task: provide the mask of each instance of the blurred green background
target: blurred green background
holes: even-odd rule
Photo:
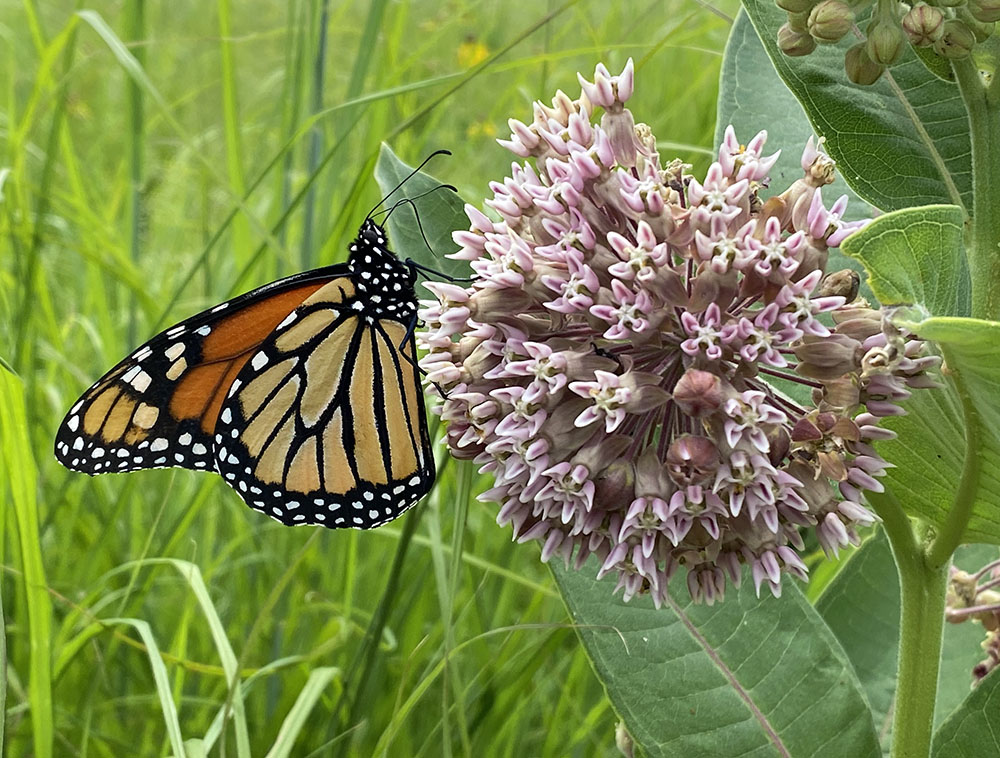
[[[557,87],[578,95],[577,70],[589,77],[600,60],[616,74],[630,55],[638,65],[632,111],[660,136],[662,157],[680,156],[702,170],[710,163],[719,67],[736,0],[714,5],[678,0],[567,3],[482,0],[340,2],[333,0],[80,3],[0,0],[0,358],[14,373],[1,372],[2,528],[0,590],[6,629],[5,739],[9,756],[169,756],[182,739],[188,755],[613,756],[616,718],[586,660],[536,545],[516,546],[472,494],[486,487],[468,467],[447,464],[429,500],[390,526],[366,533],[284,528],[248,509],[214,476],[174,470],[92,478],[65,471],[51,457],[52,436],[67,407],[108,367],[163,326],[275,277],[343,259],[347,240],[380,195],[371,173],[382,140],[412,165],[437,147],[454,151],[430,169],[476,205],[513,158],[493,141],[508,134],[507,117],[530,120],[532,99],[550,100]],[[240,697],[234,697],[226,671],[240,673]]]

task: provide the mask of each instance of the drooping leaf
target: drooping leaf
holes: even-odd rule
[[[438,189],[442,183],[423,171],[408,179],[387,200],[384,207],[389,208],[403,199],[410,199],[414,205],[403,203],[393,211],[386,222],[393,249],[401,259],[411,258],[422,265],[455,277],[467,277],[469,270],[467,262],[448,259],[444,256],[456,251],[457,247],[450,236],[454,230],[468,228],[468,220],[463,210],[464,204],[457,194],[446,188]],[[413,171],[412,167],[401,161],[387,144],[383,143],[374,172],[376,180],[384,193],[388,194]],[[448,160],[446,156],[435,160]]]
[[[615,580],[597,581],[591,578],[597,567],[589,565],[579,572],[553,567],[554,574],[597,673],[632,736],[646,756],[715,757],[723,744],[727,755],[756,756],[857,756],[863,758],[880,755],[874,726],[858,680],[834,636],[797,588],[786,582],[782,599],[755,597],[751,582],[728,592],[724,602],[713,607],[692,605],[681,577],[673,582],[673,602],[658,611],[647,597],[636,597],[627,604],[611,592]]]
[[[844,65],[845,51],[859,40],[851,33],[837,45],[821,45],[809,56],[787,57],[778,49],[775,35],[788,16],[770,0],[745,0],[744,6],[776,70],[801,104],[816,131],[827,139],[827,146],[848,183],[865,199],[884,210],[939,203],[959,204],[972,208],[971,155],[967,117],[956,86],[937,77],[906,47],[903,57],[875,84],[864,88],[848,81]]]

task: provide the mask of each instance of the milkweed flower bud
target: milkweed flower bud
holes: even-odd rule
[[[874,84],[881,76],[885,69],[884,65],[873,60],[869,54],[867,43],[859,43],[848,50],[845,56],[845,68],[849,79],[856,84],[865,85]]]
[[[896,62],[902,54],[905,43],[905,37],[897,19],[892,17],[878,16],[869,26],[867,32],[867,52],[872,61],[883,66],[889,66]]]
[[[985,23],[991,23],[1000,21],[1000,1],[996,0],[970,0],[967,4],[968,11],[977,21]]]
[[[807,31],[794,29],[790,23],[786,23],[779,29],[777,37],[778,46],[786,55],[794,57],[808,55],[816,49],[816,41]]]
[[[940,9],[927,4],[922,3],[913,7],[904,16],[902,20],[902,27],[912,45],[919,47],[926,47],[931,45],[943,35],[944,16]]]
[[[941,37],[933,42],[933,49],[936,54],[946,58],[956,60],[968,57],[976,43],[975,35],[972,29],[965,23],[957,19],[948,19],[944,23]]]
[[[971,5],[966,5],[968,6],[957,9],[956,17],[967,25],[972,30],[976,43],[983,43],[993,35],[997,24],[993,21],[983,21],[973,14]],[[986,10],[985,15],[991,15],[991,10]],[[978,13],[983,9],[977,8]]]
[[[617,77],[600,65],[576,101],[558,92],[551,106],[536,104],[532,123],[512,120],[508,148],[523,159],[505,180],[490,184],[495,221],[469,206],[470,229],[453,235],[475,275],[470,285],[428,284],[435,299],[422,304],[421,365],[435,383],[450,450],[457,457],[474,460],[495,482],[480,498],[497,504],[497,519],[519,542],[537,541],[544,561],[559,558],[579,568],[593,557],[598,575],[614,575],[625,599],[644,592],[663,604],[670,578],[682,568],[695,602],[717,603],[748,567],[755,589],[780,594],[784,574],[805,579],[803,530],[810,530],[831,555],[851,543],[876,519],[863,504],[864,491],[879,491],[886,466],[873,445],[893,435],[879,421],[900,411],[911,389],[932,385],[936,358],[923,355],[921,342],[891,326],[885,315],[857,298],[857,277],[850,271],[823,276],[828,252],[867,221],[846,221],[846,196],[826,205],[821,188],[833,181],[834,163],[812,139],[802,152],[802,177],[764,203],[759,195],[778,156],[765,154],[766,132],[742,144],[729,126],[715,160],[703,177],[690,176],[681,161],[661,162],[650,128],[635,122],[626,105],[635,85],[631,61]],[[815,405],[794,404],[767,384],[772,376],[809,387]]]
[[[808,32],[819,43],[836,43],[849,32],[854,22],[854,13],[848,5],[840,0],[823,0],[811,10],[808,20]]]

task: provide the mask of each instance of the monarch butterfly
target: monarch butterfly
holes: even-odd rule
[[[169,467],[217,471],[248,505],[287,525],[318,524],[330,527],[375,528],[399,516],[430,491],[435,471],[412,335],[418,309],[414,287],[420,264],[401,260],[388,248],[386,233],[368,214],[349,250],[348,262],[297,274],[263,286],[193,316],[153,337],[98,380],[72,407],[56,432],[55,455],[66,468],[91,474]]]

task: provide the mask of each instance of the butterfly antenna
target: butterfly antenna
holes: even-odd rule
[[[452,155],[450,151],[445,149],[441,149],[435,151],[425,158],[419,166],[414,169],[375,205],[367,214],[366,218],[370,218],[383,203],[384,203],[411,178],[422,170],[422,169],[430,160],[439,155]]]
[[[417,207],[415,201],[441,189],[448,189],[457,193],[457,188],[449,184],[441,184],[412,198],[403,198],[397,201],[393,206],[386,210],[376,212],[375,215],[386,213],[385,218],[381,224],[387,223],[389,218],[396,209],[403,205],[409,205],[412,207],[418,228],[428,249],[433,253],[433,249],[430,244],[422,227]]]
[[[413,209],[418,228],[427,248],[433,254],[434,250],[424,232],[414,200],[418,199],[432,192],[445,188],[457,191],[453,186],[442,184],[413,198],[403,198],[396,202],[387,212],[386,221],[393,211],[401,205],[410,205]],[[454,277],[447,274],[422,265],[408,258],[405,263],[412,269],[453,282],[470,282],[474,279]]]

